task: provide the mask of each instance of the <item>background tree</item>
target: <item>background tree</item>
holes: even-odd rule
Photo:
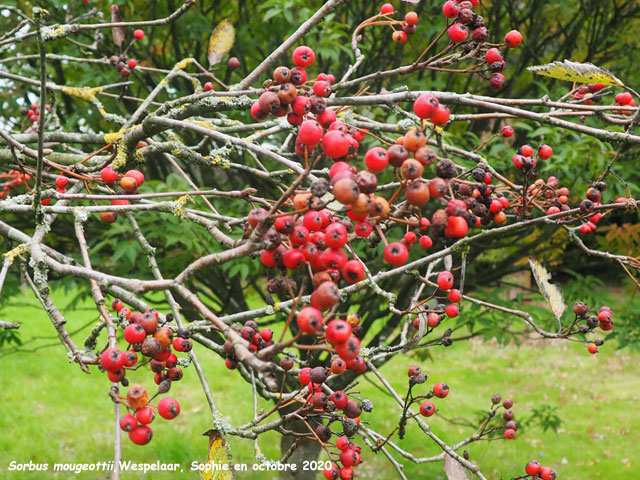
[[[554,60],[594,61],[615,71],[619,79],[633,78],[609,49],[624,46],[638,7],[631,1],[587,4],[532,2],[523,11],[506,1],[478,8],[496,42],[515,27],[526,37],[522,47],[504,49],[506,86],[497,93],[489,87],[485,42],[449,43],[441,5],[418,4],[414,10],[422,21],[408,42],[392,42],[390,27],[400,31],[407,4],[386,16],[371,2],[326,2],[223,2],[219,5],[163,2],[129,2],[118,9],[71,3],[33,2],[5,8],[0,76],[7,81],[1,166],[7,173],[0,229],[7,241],[2,302],[17,290],[21,281],[32,285],[75,361],[85,370],[99,362],[107,331],[110,349],[115,347],[126,318],[108,312],[103,299],[107,293],[142,312],[156,304],[151,291],[162,290],[172,311],[171,328],[228,359],[257,393],[283,406],[299,393],[298,367],[329,365],[330,357],[322,337],[299,337],[296,315],[314,286],[307,272],[267,271],[256,257],[270,240],[263,237],[275,220],[293,211],[290,195],[318,192],[311,204],[294,205],[300,215],[332,199],[321,179],[330,176],[327,148],[293,152],[296,130],[283,120],[250,121],[248,111],[265,89],[277,90],[279,82],[262,84],[279,64],[292,66],[288,56],[302,41],[316,52],[309,79],[324,71],[335,76],[327,103],[351,128],[347,133],[369,131],[358,157],[349,159],[360,171],[366,150],[393,142],[397,136],[423,127],[438,157],[437,169],[426,159],[424,179],[440,178],[459,189],[443,192],[447,200],[471,198],[488,174],[497,188],[486,195],[486,211],[500,196],[508,201],[489,214],[450,202],[447,214],[433,213],[448,204],[434,198],[423,208],[407,207],[403,191],[414,178],[384,170],[375,194],[397,201],[390,213],[370,211],[374,231],[366,241],[355,239],[345,251],[367,269],[357,273],[358,283],[341,285],[340,305],[326,309],[325,319],[356,312],[362,317],[355,333],[367,348],[349,370],[326,383],[333,390],[349,390],[362,369],[376,370],[392,355],[414,349],[424,351],[477,335],[509,341],[530,331],[551,338],[591,339],[587,317],[564,315],[552,301],[557,319],[544,308],[508,308],[501,284],[507,276],[530,268],[526,257],[542,258],[566,277],[583,277],[597,271],[601,281],[618,281],[638,267],[635,192],[638,173],[631,164],[636,110],[624,101],[610,99],[623,85],[589,90],[590,76],[580,76],[577,84],[533,80],[524,67]],[[48,296],[49,282],[73,284],[80,298],[90,289],[104,320],[80,350],[64,329],[64,317]],[[315,458],[322,447],[306,422],[320,419],[292,402],[269,427],[283,433],[283,456],[292,461]],[[431,219],[429,255],[414,245],[411,260],[382,262],[384,245],[401,239],[406,231],[422,237],[419,217]],[[452,111],[451,121],[442,131],[410,105],[426,91]],[[271,355],[252,353],[241,324],[254,319],[275,331]],[[437,273],[453,269],[458,289],[466,294],[461,315],[445,314],[446,289],[435,290]],[[536,168],[513,169],[512,156],[522,144],[553,146],[552,160],[539,154]],[[109,188],[101,171],[111,163],[122,175],[134,167],[145,172],[145,184]],[[638,341],[633,308],[620,307],[624,322],[612,331],[622,346]],[[443,232],[449,216],[473,225],[483,215],[488,227],[465,236]],[[606,214],[604,235],[580,237],[580,227],[598,213]],[[374,426],[359,428],[365,442],[387,454],[386,432],[376,433]],[[449,456],[483,479],[477,466],[453,451],[476,439],[470,437],[454,450],[435,438]],[[412,388],[401,393],[398,434],[405,430]],[[591,190],[591,205],[581,202],[591,182],[606,181],[606,204]],[[257,437],[262,429],[223,427],[223,433]],[[282,377],[281,351],[295,358],[296,368]],[[202,371],[198,371],[213,413],[217,413]],[[251,305],[247,291],[262,297],[263,305]],[[342,206],[328,203],[337,218],[345,217]],[[513,325],[508,314],[523,318],[526,327]],[[58,170],[68,181],[55,192]],[[255,208],[266,208],[267,217],[250,217]],[[296,27],[309,19],[323,28]],[[622,33],[616,42],[608,35],[614,26]],[[515,136],[503,135],[507,123],[515,128]],[[505,432],[504,423],[483,433]],[[604,72],[594,79],[615,84]],[[116,198],[133,204],[105,204]],[[424,423],[418,423],[428,436],[435,437]],[[209,69],[201,66],[220,53]],[[220,25],[207,44],[212,25]],[[434,327],[448,316],[449,326]],[[232,353],[225,341],[238,345]],[[197,369],[194,352],[188,357]]]

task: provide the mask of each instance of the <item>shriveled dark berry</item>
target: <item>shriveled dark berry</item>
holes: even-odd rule
[[[441,178],[445,179],[449,179],[455,177],[455,164],[451,160],[447,159],[441,159],[436,166],[436,175]]]

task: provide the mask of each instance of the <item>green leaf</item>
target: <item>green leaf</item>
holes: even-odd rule
[[[528,70],[539,75],[547,76],[552,78],[580,83],[591,83],[608,85],[613,86],[624,86],[624,84],[610,72],[604,69],[589,63],[579,63],[566,60],[563,62],[555,62],[538,66],[528,67]]]

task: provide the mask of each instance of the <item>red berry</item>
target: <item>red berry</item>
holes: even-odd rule
[[[136,344],[140,343],[145,339],[147,334],[145,330],[142,325],[135,323],[127,326],[124,331],[124,339],[130,344]]]
[[[314,333],[322,327],[323,321],[322,313],[317,309],[313,307],[305,307],[301,309],[296,318],[298,326],[302,332],[307,333]]]
[[[439,105],[439,102],[436,97],[430,94],[423,94],[418,97],[415,101],[413,107],[414,112],[419,118],[426,119],[432,117],[436,111]]]
[[[347,405],[349,400],[347,396],[343,391],[339,390],[337,390],[332,394],[331,399],[338,409],[344,409]],[[338,446],[339,450],[345,450],[343,449]]]
[[[205,92],[212,91],[216,88],[212,82],[206,82],[203,88]]]
[[[152,438],[153,434],[152,430],[149,426],[145,425],[138,425],[129,432],[129,437],[131,441],[135,444],[140,445],[144,445],[150,442]]]
[[[306,262],[306,259],[304,255],[300,250],[296,249],[290,249],[285,252],[282,257],[282,261],[284,266],[289,269],[294,270],[303,268]]]
[[[455,23],[451,25],[447,31],[449,37],[453,42],[458,43],[462,42],[466,40],[469,32],[467,27],[464,25],[459,23]]]
[[[523,38],[521,33],[516,30],[512,30],[505,35],[505,42],[509,48],[514,48],[518,46],[519,46],[522,41]]]
[[[406,42],[408,38],[406,33],[402,30],[398,30],[393,32],[392,36],[392,40],[397,43],[404,43]]]
[[[527,157],[531,157],[533,155],[534,151],[532,147],[528,145],[525,144],[520,147],[520,152],[523,156]]]
[[[538,475],[543,480],[555,480],[556,478],[556,473],[549,467],[542,467]]]
[[[528,462],[526,466],[525,467],[525,471],[528,475],[533,476],[537,475],[540,471],[542,468],[541,464],[537,461],[533,460],[529,462]]]
[[[420,414],[426,417],[429,417],[435,414],[436,410],[436,407],[434,403],[430,401],[426,401],[421,403],[420,408]]]
[[[360,342],[358,338],[354,336],[352,336],[344,343],[336,346],[336,350],[338,354],[343,360],[348,361],[353,359],[357,357],[360,351]]]
[[[389,14],[394,12],[394,8],[391,3],[386,3],[382,5],[380,12],[382,14]]]
[[[452,238],[462,238],[467,234],[468,230],[468,223],[463,217],[459,216],[451,215],[448,219],[447,227],[445,229],[445,236]]]
[[[146,425],[152,423],[155,417],[155,413],[151,407],[145,407],[140,409],[136,413],[136,419],[141,423]]]
[[[500,73],[494,73],[490,76],[489,83],[491,88],[495,90],[498,90],[502,88],[504,83],[505,79],[504,75]]]
[[[430,119],[431,122],[435,125],[441,126],[446,124],[449,120],[450,116],[450,111],[446,106],[440,105]]]
[[[503,126],[501,131],[501,135],[506,138],[510,137],[514,135],[514,130],[511,126],[505,125],[507,126]]]
[[[432,240],[429,236],[425,235],[424,235],[420,237],[419,242],[420,246],[424,249],[428,249],[429,248],[433,245],[433,241]]]
[[[340,479],[343,480],[351,480],[353,477],[353,469],[350,467],[345,467],[341,469],[340,470]],[[358,462],[353,465],[357,465]]]
[[[258,101],[257,101],[252,104],[250,111],[252,118],[257,121],[264,121],[268,116],[268,112],[261,110],[260,105]]]
[[[180,412],[180,406],[178,402],[174,399],[169,397],[165,397],[159,401],[157,409],[160,416],[166,419],[172,419],[178,416]]]
[[[457,289],[451,289],[448,293],[448,297],[451,302],[456,303],[460,302],[462,300],[462,296],[461,292]]]
[[[362,280],[365,276],[365,270],[363,264],[358,260],[354,259],[347,262],[343,268],[342,272],[343,276],[347,282],[353,284],[358,282]]]
[[[340,470],[336,465],[332,464],[331,465],[326,467],[323,471],[323,476],[328,480],[339,480]]]
[[[388,151],[381,147],[373,147],[366,152],[364,159],[365,159],[365,163],[368,169],[373,172],[379,172],[385,169],[389,162],[389,156]]]
[[[588,345],[588,349],[589,353],[593,354],[597,353],[598,349],[596,344],[593,343]]]
[[[633,99],[632,95],[628,92],[624,92],[617,94],[615,97],[615,101],[620,105],[629,105],[633,100]]]
[[[409,254],[407,247],[402,243],[398,242],[394,242],[389,244],[385,247],[384,254],[384,258],[386,262],[395,267],[398,267],[403,265],[407,262]]]
[[[137,421],[136,418],[131,414],[127,413],[123,415],[122,415],[119,422],[119,427],[120,425],[121,430],[128,432],[132,431],[137,425]]]
[[[449,388],[447,384],[445,383],[437,383],[433,388],[434,395],[439,398],[445,398],[449,393]]]
[[[451,272],[447,271],[443,271],[438,275],[437,279],[437,283],[440,289],[445,290],[450,290],[453,286],[454,278]]]
[[[190,352],[193,347],[191,340],[179,337],[174,338],[174,339],[172,343],[174,350],[175,350],[179,352]]]
[[[319,115],[317,115],[316,119],[322,126],[326,128],[336,121],[336,112],[332,109],[327,109]]]
[[[341,319],[337,319],[331,321],[327,327],[326,333],[326,337],[327,341],[333,345],[341,344],[347,341],[351,336],[352,330],[351,325],[347,322]]]
[[[548,159],[552,156],[553,152],[552,148],[545,144],[543,144],[539,146],[538,151],[538,156],[539,158],[544,160]]]
[[[339,450],[343,451],[347,449],[349,446],[349,441],[347,437],[343,436],[339,437],[336,442],[336,446]],[[332,400],[334,399],[335,393],[332,396]],[[346,396],[343,392],[340,393],[342,393],[345,398]]]
[[[312,64],[315,58],[315,53],[310,47],[306,46],[300,46],[295,49],[292,56],[293,61],[296,66],[302,68],[307,67]]]
[[[417,235],[413,232],[406,232],[404,236],[404,241],[408,244],[414,244],[417,240]]]
[[[412,11],[413,12],[408,12],[405,16],[405,22],[409,25],[416,25],[418,22],[418,15],[417,13]]]
[[[459,315],[459,309],[458,305],[454,304],[450,304],[445,308],[445,312],[448,317],[453,318]]]
[[[516,436],[516,431],[513,429],[506,429],[504,435],[505,438],[508,439],[514,439]]]
[[[332,130],[323,135],[321,146],[324,153],[330,158],[339,158],[344,156],[349,152],[350,144],[349,140],[343,132],[338,130]]]
[[[133,59],[130,59],[127,64],[129,69],[134,69],[137,65],[137,60]],[[206,90],[206,86],[205,84],[205,88]]]
[[[440,322],[440,315],[434,312],[432,312],[427,315],[427,324],[430,328],[434,328],[438,326]]]
[[[449,0],[444,3],[442,10],[446,18],[452,19],[457,17],[460,11],[460,8],[457,2],[453,0]]]
[[[101,354],[100,359],[100,364],[105,371],[110,372],[116,372],[120,370],[124,365],[126,358],[124,354],[119,350],[115,348],[108,348]]]
[[[492,65],[494,63],[503,61],[502,55],[500,51],[496,48],[491,48],[486,52],[485,56],[485,60],[488,65]]]
[[[340,453],[340,461],[344,467],[350,467],[356,464],[357,458],[354,450],[350,449],[348,449]]]
[[[125,377],[125,369],[121,369],[115,372],[107,372],[107,375],[110,381],[116,383],[122,381]]]
[[[356,224],[355,229],[354,229],[357,236],[364,238],[368,237],[372,232],[373,231],[373,227],[371,223],[366,221],[361,221]]]
[[[145,37],[145,33],[143,30],[139,29],[138,29],[134,31],[133,35],[136,40],[140,40]]]
[[[56,178],[55,183],[58,188],[65,188],[68,184],[68,178],[61,174]]]
[[[107,183],[112,183],[118,180],[118,173],[110,166],[108,166],[102,169],[100,174],[103,181]]]
[[[316,81],[313,85],[313,90],[315,94],[321,97],[328,97],[331,93],[331,86],[329,82],[325,81]]]

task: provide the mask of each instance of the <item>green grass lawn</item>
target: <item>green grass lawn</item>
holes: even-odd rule
[[[440,413],[448,419],[474,416],[479,409],[488,409],[490,395],[496,392],[514,399],[516,419],[528,417],[533,408],[549,405],[563,421],[557,432],[530,427],[513,441],[481,442],[467,446],[471,459],[477,461],[488,478],[497,479],[521,475],[527,461],[534,458],[555,468],[561,480],[606,479],[637,479],[640,466],[640,417],[636,406],[640,396],[640,378],[637,374],[638,355],[616,350],[608,343],[597,356],[588,355],[581,345],[535,341],[527,342],[524,346],[503,348],[479,342],[456,342],[452,347],[433,350],[433,359],[420,363],[431,378],[423,388],[443,380],[451,386],[450,396],[437,402]],[[68,474],[8,472],[10,461],[25,463],[94,463],[113,459],[113,404],[107,396],[110,383],[96,368],[88,376],[66,360],[66,354],[45,314],[37,308],[34,297],[27,296],[0,310],[0,319],[22,321],[21,340],[44,336],[23,346],[24,351],[51,344],[32,352],[9,353],[10,347],[0,349],[0,388],[5,405],[0,411],[0,479],[49,478],[101,479],[111,477],[95,473]],[[181,402],[182,412],[174,421],[154,420],[154,438],[148,446],[138,447],[123,439],[123,458],[138,463],[180,463],[185,473],[151,473],[150,479],[199,478],[197,473],[188,471],[192,460],[206,460],[207,438],[200,435],[211,426],[211,417],[194,370],[188,367],[183,380],[173,385],[171,395]],[[252,418],[251,391],[237,373],[226,370],[221,359],[201,348],[197,351],[211,385],[218,407],[234,426]],[[377,431],[387,434],[398,421],[393,400],[373,385],[374,377],[366,373],[358,389],[375,404],[373,413],[362,415]],[[383,456],[363,450],[363,463],[357,470],[358,478],[395,479],[396,473]],[[97,317],[89,302],[75,310],[65,309],[70,333],[84,327],[73,336],[79,346]],[[415,425],[410,425],[405,440],[393,440],[419,457],[440,453],[433,443],[426,440]],[[381,369],[398,391],[406,391],[406,368],[417,360],[413,356],[398,357]],[[435,432],[450,443],[470,435],[472,428],[448,424],[443,418],[433,417],[430,423]],[[444,479],[441,464],[414,465],[407,461],[404,466],[408,478]],[[252,441],[229,437],[234,462],[254,464]],[[260,447],[268,458],[279,458],[278,434],[261,436]],[[151,387],[153,380],[149,370],[133,372],[130,379]],[[268,479],[274,475],[265,473],[243,473],[236,478]],[[142,472],[122,474],[123,479],[145,478]],[[64,295],[53,293],[61,306],[66,305]]]

